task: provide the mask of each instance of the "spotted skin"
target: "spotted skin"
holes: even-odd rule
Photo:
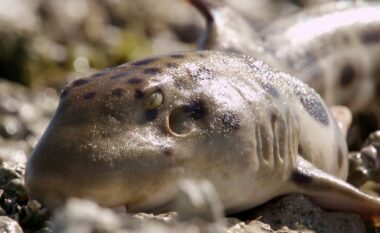
[[[240,126],[240,120],[238,114],[231,112],[227,112],[223,114],[220,119],[222,124],[226,130],[238,130]]]
[[[264,39],[265,48],[273,54],[279,68],[299,78],[312,86],[322,97],[328,105],[344,105],[348,107],[355,113],[366,111],[373,102],[379,100],[375,90],[376,83],[380,81],[375,71],[380,63],[379,55],[380,49],[380,4],[353,3],[339,2],[311,8],[289,17],[275,21],[259,33]],[[315,25],[324,25],[322,28]]]
[[[296,192],[311,196],[318,203],[329,208],[367,213],[379,213],[380,201],[361,192],[343,181],[347,176],[347,148],[343,137],[321,98],[308,86],[286,74],[277,71],[260,60],[240,55],[204,51],[162,56],[109,69],[79,85],[74,82],[64,88],[56,114],[35,149],[27,164],[25,182],[30,197],[41,201],[51,208],[57,207],[66,199],[73,196],[89,198],[105,206],[127,205],[131,211],[156,211],[171,202],[175,197],[179,180],[187,177],[209,179],[215,186],[227,212],[235,212],[254,207],[280,195]],[[140,77],[145,82],[133,83],[125,82],[131,78]],[[129,73],[122,78],[114,79],[109,78],[125,72]],[[176,63],[175,67],[166,67],[167,62]],[[190,78],[195,73],[202,78]],[[333,195],[334,203],[329,201]]]
[[[377,71],[380,61],[380,4],[354,3],[343,1],[312,7],[291,15],[287,15],[267,24],[260,31],[251,26],[237,13],[227,6],[207,4],[210,0],[192,0],[193,5],[199,9],[208,23],[199,48],[204,49],[212,49],[237,52],[249,55],[263,60],[280,70],[288,73],[307,83],[319,93],[328,105],[344,105],[348,107],[355,113],[363,112],[380,99],[374,87],[380,82]],[[235,18],[226,23],[226,18]]]
[[[126,81],[130,84],[138,84],[144,81],[143,80],[143,79],[136,77],[132,78],[131,78]]]

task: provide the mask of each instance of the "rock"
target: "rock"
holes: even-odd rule
[[[218,195],[215,189],[212,184],[208,181],[204,180],[200,180],[200,181],[188,179],[181,182],[179,186],[179,190],[178,194],[174,203],[174,208],[178,213],[178,221],[183,222],[191,221],[195,219],[199,219],[206,222],[210,223],[215,222],[220,222],[223,217],[223,208]]]
[[[263,223],[259,221],[251,221],[244,229],[244,233],[296,233],[299,231],[291,230],[285,226],[277,230],[279,231],[275,231],[271,229],[270,225]],[[307,230],[303,231],[301,232],[303,233],[311,233],[314,231],[310,231]]]
[[[0,164],[0,187],[2,187],[12,180],[13,179],[23,178],[25,173],[25,164],[15,163],[8,162],[4,162]]]
[[[253,216],[260,217],[260,221],[270,225],[273,230],[278,230],[282,227],[286,226],[290,229],[299,232],[306,232],[308,231],[312,232],[341,233],[362,233],[366,232],[364,224],[359,215],[353,213],[335,212],[330,212],[324,211],[319,207],[313,204],[311,200],[305,196],[300,194],[292,194],[279,200],[273,201],[259,209]],[[292,231],[284,231],[288,233]]]
[[[221,205],[213,187],[209,182],[200,181],[187,180],[181,183],[180,193],[174,204],[179,211],[178,216],[172,212],[156,215],[145,213],[140,213],[133,215],[122,213],[116,213],[111,210],[100,207],[92,201],[76,199],[70,199],[61,210],[55,213],[53,220],[53,232],[63,233],[68,232],[79,232],[88,233],[93,232],[106,233],[110,232],[157,233],[174,233],[178,232],[191,233],[222,233],[227,232],[224,223]]]
[[[247,224],[235,218],[229,218],[227,219],[228,225],[228,233],[280,233],[297,233],[298,231],[291,230],[287,227],[286,226],[282,227],[276,231],[271,228],[270,225],[257,220],[252,221]],[[303,233],[313,232],[311,231],[303,231]]]
[[[4,216],[0,216],[0,232],[5,233],[23,233],[23,231],[19,224],[14,220],[8,217]]]
[[[37,31],[39,21],[36,13],[37,11],[37,1],[35,0],[30,1],[16,0],[2,0],[0,3],[0,23],[1,33],[11,33],[15,34],[19,36],[24,33],[31,33]]]
[[[143,220],[152,220],[161,222],[171,224],[175,223],[177,217],[177,213],[175,212],[170,212],[161,214],[154,215],[156,214],[142,213],[138,213],[134,215],[135,218]]]
[[[7,195],[16,198],[17,201],[27,201],[28,199],[27,192],[25,186],[24,178],[15,178],[17,179],[13,179],[6,183],[3,188]]]
[[[102,233],[106,233],[117,232],[121,229],[122,223],[120,218],[114,213],[111,210],[102,208],[93,202],[86,200],[75,199],[73,198],[68,201],[62,210],[57,212],[54,216],[53,221],[53,232],[62,233],[69,233],[74,232],[89,233],[93,232]]]
[[[46,227],[47,221],[50,216],[46,209],[42,207],[39,203],[34,200],[28,200],[28,198],[24,182],[25,164],[21,163],[3,162],[0,165],[0,215],[6,215],[18,221],[22,227],[30,232],[36,232],[41,229]]]
[[[27,156],[31,151],[31,146],[27,143],[23,141],[3,140],[5,141],[0,141],[0,163],[6,162],[13,163],[25,164],[27,160]]]
[[[359,152],[354,152],[350,153],[349,158],[349,172],[348,181],[355,186],[360,187],[364,185],[365,183],[370,181],[379,182],[380,180],[380,131],[375,131],[369,135]]]
[[[51,228],[49,224],[50,218],[50,214],[38,201],[34,200],[30,200],[25,204],[21,204],[20,207],[21,207],[19,213],[20,218],[19,222],[24,229],[29,232],[51,232]]]
[[[212,184],[206,180],[199,180],[187,179],[181,181],[179,185],[179,191],[174,202],[174,210],[176,210],[178,214],[178,221],[182,223],[193,224],[200,228],[202,232],[213,233],[225,232],[225,223],[223,217],[224,216],[222,204],[216,191]]]
[[[28,133],[27,129],[25,124],[18,119],[17,117],[11,116],[1,116],[0,119],[0,136],[4,138],[17,140],[25,138]]]

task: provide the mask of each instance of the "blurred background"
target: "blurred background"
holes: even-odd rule
[[[180,51],[194,49],[194,45],[202,26],[203,20],[196,10],[185,1],[175,0],[80,0],[67,0],[63,1],[51,0],[0,0],[0,77],[30,86],[49,86],[59,88],[69,79],[99,69],[123,63],[146,56],[173,51]]]

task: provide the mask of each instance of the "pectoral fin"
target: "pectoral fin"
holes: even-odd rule
[[[323,171],[317,168],[309,162],[298,155],[298,166],[292,173],[290,179],[294,189],[292,192],[302,193],[312,198],[314,202],[323,208],[327,209],[336,210],[349,211],[359,213],[365,215],[371,215],[380,214],[380,198],[369,195],[364,193],[358,189],[344,181],[326,173]]]

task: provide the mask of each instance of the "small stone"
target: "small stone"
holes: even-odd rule
[[[29,200],[27,204],[28,211],[29,210],[31,213],[35,213],[41,209],[42,207],[41,203],[40,203],[36,200]]]
[[[0,216],[0,232],[5,233],[23,233],[23,231],[19,224],[14,220],[8,217],[4,216]]]
[[[271,229],[271,227],[267,224],[263,223],[259,221],[253,221],[248,224],[247,225],[244,229],[244,233],[275,233],[275,231]],[[281,233],[296,233],[296,231],[281,231]]]
[[[369,159],[373,161],[374,164],[376,161],[377,151],[375,147],[371,145],[369,145],[364,147],[363,147],[360,152],[363,155],[361,156],[365,156]]]
[[[14,116],[3,116],[1,117],[0,118],[0,136],[1,136],[8,139],[24,139],[27,133],[26,125]]]
[[[25,201],[28,199],[27,192],[25,187],[24,180],[23,178],[17,178],[9,181],[7,184],[3,186],[5,193],[9,196],[16,197],[18,201]]]
[[[96,204],[88,200],[82,200],[73,198],[68,201],[62,210],[58,211],[53,218],[53,232],[62,233],[78,232],[85,233],[90,233],[94,232],[103,233],[108,233],[115,232],[121,229],[122,222],[115,213],[108,209],[101,208]]]
[[[23,178],[25,173],[25,165],[23,164],[7,162],[4,162],[0,164],[0,187],[1,187],[6,184],[11,180],[17,178]]]
[[[135,218],[143,220],[154,220],[159,221],[165,223],[174,223],[176,219],[177,215],[177,213],[173,212],[169,212],[167,213],[159,214],[157,215],[145,213],[138,213],[134,215]]]
[[[373,164],[371,158],[365,156],[360,152],[356,152],[354,153],[350,153],[349,158],[349,174],[347,180],[349,183],[357,187],[359,187],[369,180],[371,175],[370,172],[374,170],[370,168],[370,164]]]
[[[3,202],[3,207],[7,212],[13,208],[13,203],[11,199],[7,198],[5,198]]]
[[[16,141],[6,140],[3,142],[1,142],[0,153],[0,163],[5,162],[14,163],[25,164],[27,160],[27,154],[31,153],[31,148],[26,142],[22,141]]]
[[[380,146],[380,130],[378,130],[370,134],[365,143],[365,145],[371,145]]]
[[[203,180],[199,181],[188,179],[181,181],[179,187],[179,191],[176,199],[174,204],[174,208],[178,213],[178,220],[182,222],[190,221],[194,219],[200,219],[206,222],[220,222],[223,217],[223,208],[218,195],[215,189],[209,181]]]
[[[226,219],[228,232],[231,233],[245,233],[244,229],[246,228],[246,224],[240,220],[236,218],[234,218],[230,217]]]

